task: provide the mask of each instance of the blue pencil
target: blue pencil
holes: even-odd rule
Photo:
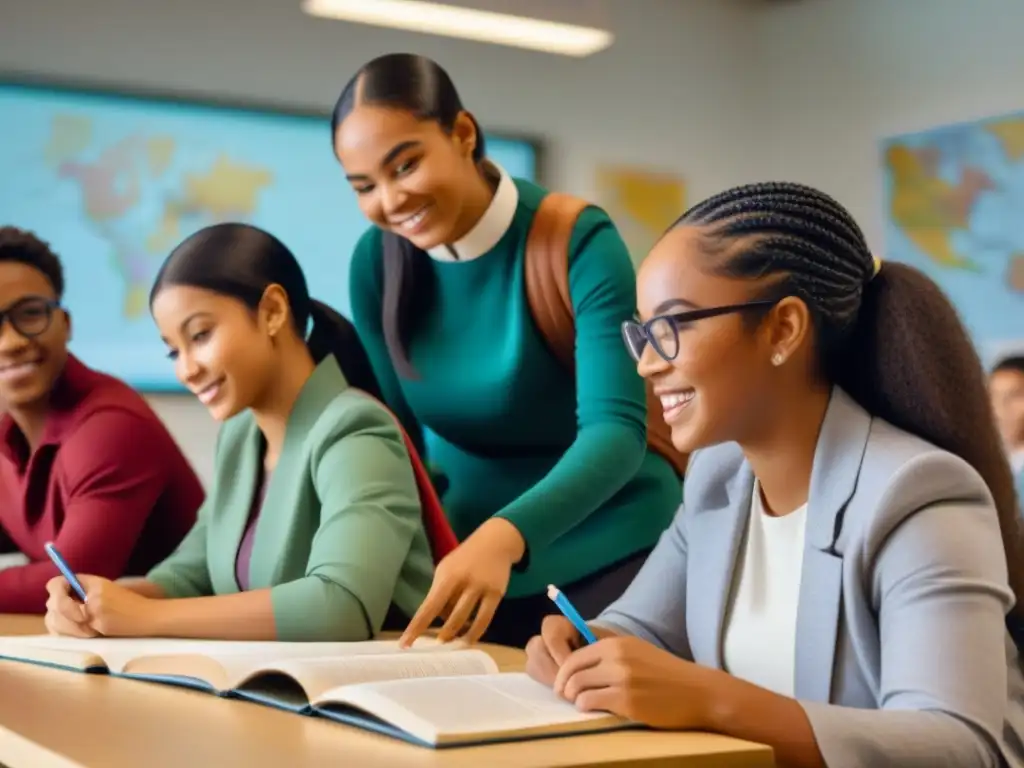
[[[64,559],[56,549],[53,544],[48,542],[44,545],[44,549],[61,573],[81,599],[84,604],[87,600],[86,591],[74,574]]]
[[[597,642],[597,638],[576,609],[564,594],[553,585],[549,585],[547,591],[547,596],[552,600],[562,613],[576,628],[588,644],[592,644]]]

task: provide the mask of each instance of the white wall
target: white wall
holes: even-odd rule
[[[0,68],[44,75],[328,109],[345,80],[363,61],[386,51],[411,50],[435,57],[451,71],[467,103],[487,127],[535,134],[546,142],[550,186],[588,196],[593,190],[592,166],[608,159],[684,173],[694,199],[736,183],[779,177],[814,184],[839,197],[863,223],[874,248],[883,246],[878,142],[883,136],[1024,108],[1024,2],[1013,0],[636,0],[603,3],[618,37],[615,47],[592,58],[577,60],[308,19],[298,13],[298,0],[178,0],[162,3],[133,0],[53,0],[8,4],[0,15]],[[197,404],[187,398],[163,397],[152,400],[204,477],[208,477],[215,427]]]
[[[758,124],[762,129],[752,173],[758,177],[798,181],[817,186],[839,198],[854,213],[874,247],[882,252],[884,211],[881,196],[882,169],[879,158],[879,140],[887,136],[1024,109],[1024,2],[1018,0],[770,0],[750,6],[756,11],[757,57],[762,61]]]
[[[452,73],[465,101],[487,128],[531,133],[545,140],[549,185],[584,196],[592,193],[592,167],[601,160],[644,165],[684,173],[695,196],[744,180],[749,166],[747,120],[751,89],[752,26],[749,11],[733,0],[644,0],[603,4],[617,34],[616,46],[601,55],[579,60],[310,19],[298,12],[299,0],[175,0],[169,3],[138,0],[51,0],[6,4],[0,15],[0,70],[18,70],[38,75],[244,99],[328,109],[347,78],[366,60],[388,51],[409,50],[434,57]],[[182,397],[159,397],[152,400],[202,475],[208,478],[216,429],[199,405]]]

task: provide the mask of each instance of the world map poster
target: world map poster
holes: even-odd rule
[[[367,225],[332,150],[329,118],[67,89],[0,83],[0,223],[31,230],[50,243],[65,265],[67,290],[64,302],[73,319],[72,351],[91,366],[118,376],[143,391],[174,391],[180,389],[148,309],[148,294],[157,269],[177,243],[204,226],[223,221],[249,222],[280,238],[300,259],[313,295],[348,315],[348,263],[355,244]],[[533,180],[536,175],[536,147],[530,142],[487,135],[488,154],[514,176]]]
[[[1024,351],[1024,113],[946,126],[883,141],[886,226],[885,258],[918,266],[938,282],[953,301],[969,329],[985,363],[990,366],[1000,356]]]

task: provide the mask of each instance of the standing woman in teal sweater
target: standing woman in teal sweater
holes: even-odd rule
[[[576,325],[575,379],[550,352],[532,319],[524,290],[524,245],[536,211],[547,190],[511,176],[485,158],[484,137],[444,70],[429,58],[394,53],[369,62],[345,87],[334,110],[332,126],[335,153],[372,227],[361,237],[351,261],[350,286],[353,318],[387,402],[421,446],[427,429],[426,457],[442,477],[443,503],[461,545],[439,564],[429,595],[402,637],[409,643],[440,615],[446,619],[440,635],[523,645],[552,607],[544,593],[549,582],[558,585],[584,614],[595,615],[624,590],[671,519],[680,499],[680,479],[666,458],[647,450],[645,388],[621,342],[618,328],[635,313],[635,274],[627,249],[607,214],[591,206],[578,217],[569,246],[569,284]]]

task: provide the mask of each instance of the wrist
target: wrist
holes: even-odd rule
[[[168,629],[173,620],[174,601],[163,600],[146,597],[139,598],[144,600],[140,635],[150,637],[165,637],[171,634]]]
[[[742,707],[742,701],[747,683],[723,671],[706,668],[707,673],[705,681],[701,687],[700,697],[706,704],[702,707],[700,729],[717,733],[728,733],[730,724],[734,721]]]
[[[488,539],[492,547],[504,557],[508,559],[510,566],[518,563],[525,555],[526,543],[524,538],[516,526],[507,519],[499,517],[493,517],[481,525],[477,533]]]

